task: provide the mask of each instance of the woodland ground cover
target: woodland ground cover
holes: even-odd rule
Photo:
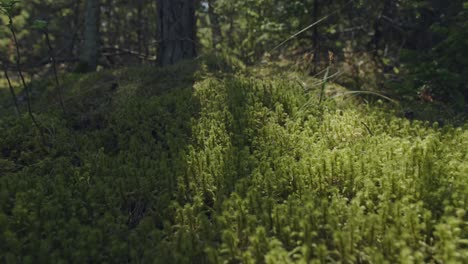
[[[47,82],[36,84],[44,89],[34,106],[42,112],[37,115],[45,134],[46,147],[27,116],[1,116],[0,121],[0,260],[6,263],[81,263],[85,262],[200,263],[462,263],[468,259],[468,147],[468,126],[445,125],[402,118],[394,108],[382,104],[378,106],[341,98],[326,99],[319,104],[318,88],[309,89],[286,74],[272,78],[248,75],[203,75],[186,66],[178,68],[157,69],[151,68],[122,69],[85,75],[70,75],[65,78],[65,98],[68,114],[65,118],[47,108],[56,100]]]

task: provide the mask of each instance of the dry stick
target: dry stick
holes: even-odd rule
[[[57,73],[55,56],[54,55],[52,46],[50,41],[49,34],[47,30],[45,30],[44,33],[46,38],[46,42],[48,46],[49,50],[49,56],[52,63],[53,71],[57,88],[58,90],[60,105],[65,115],[66,113],[65,107],[64,105],[62,88],[59,83],[58,75]]]
[[[20,115],[20,111],[18,101],[16,96],[12,85],[8,74],[7,66],[4,63],[3,66],[4,75],[7,81],[12,98],[15,106],[16,112],[18,116]]]
[[[16,55],[17,55],[16,62],[17,70],[21,80],[26,92],[26,99],[27,103],[28,113],[32,121],[38,130],[40,134],[43,143],[45,146],[45,138],[40,126],[38,122],[34,116],[32,112],[31,104],[30,99],[31,101],[29,87],[26,83],[20,66],[21,58],[20,52],[19,49],[19,44],[13,26],[13,21],[11,15],[8,15],[9,21],[9,27],[13,37],[14,43],[15,41]]]

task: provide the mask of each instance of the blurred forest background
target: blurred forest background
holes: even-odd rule
[[[221,58],[243,65],[254,65],[274,61],[286,62],[313,75],[323,75],[326,68],[331,70],[330,79],[354,90],[368,90],[384,92],[401,99],[416,100],[433,103],[443,103],[458,111],[466,111],[468,71],[468,2],[463,0],[442,1],[438,0],[258,0],[233,1],[229,0],[198,0],[196,4],[197,32],[196,48],[198,56]],[[156,63],[159,43],[157,32],[158,14],[155,0],[138,0],[134,1],[118,0],[43,0],[7,1],[3,4],[16,3],[11,12],[13,27],[16,32],[22,57],[21,66],[29,78],[52,74],[51,51],[60,71],[92,71],[98,69]],[[14,71],[16,54],[14,42],[11,35],[8,16],[3,12],[0,22],[0,58],[4,69]],[[91,63],[84,68],[80,61]],[[6,81],[2,80],[0,86],[6,87]],[[49,46],[44,31],[48,33]]]

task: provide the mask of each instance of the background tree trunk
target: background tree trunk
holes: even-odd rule
[[[314,53],[313,60],[313,72],[314,74],[318,71],[319,55],[320,53],[319,48],[320,50],[319,43],[319,34],[318,29],[319,25],[315,25],[313,29],[313,37],[312,35],[313,41],[313,49]],[[313,7],[313,22],[315,23],[319,18],[319,0],[314,0]]]
[[[76,56],[76,43],[78,38],[80,34],[79,29],[80,18],[81,14],[80,9],[81,4],[81,0],[78,0],[74,2],[73,7],[73,18],[70,23],[71,34],[70,39],[68,46],[68,57],[72,58]]]
[[[181,60],[194,58],[196,55],[196,30],[195,7],[196,4],[194,0],[158,0],[157,5],[158,25],[157,23],[158,35],[158,40],[159,44],[158,49],[158,62],[160,66],[164,66],[173,64]]]
[[[207,1],[208,5],[208,13],[211,25],[212,39],[212,48],[216,50],[217,45],[222,42],[222,35],[218,15],[215,13],[214,8],[215,1],[213,0],[209,0]]]
[[[138,54],[142,54],[144,36],[143,35],[143,25],[144,27],[143,20],[143,0],[138,0],[137,3],[137,8],[136,23],[137,43],[137,50]],[[143,63],[144,59],[142,56],[140,59],[140,63]]]
[[[86,0],[85,7],[85,17],[84,42],[82,54],[81,58],[80,58],[82,66],[84,67],[83,71],[95,71],[97,67],[100,46],[99,39],[99,15],[100,11],[99,6],[99,0]]]

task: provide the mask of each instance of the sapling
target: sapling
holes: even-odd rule
[[[56,61],[53,48],[51,44],[50,39],[48,27],[48,22],[44,20],[35,20],[32,27],[40,31],[44,34],[48,48],[49,52],[49,57],[52,64],[53,71],[56,85],[58,92],[60,104],[62,109],[64,113],[66,113],[63,98],[63,94],[61,86],[60,86],[57,72]]]
[[[41,136],[43,143],[45,143],[45,138],[39,123],[34,116],[32,112],[29,86],[26,83],[23,73],[21,69],[21,53],[19,49],[19,45],[15,30],[13,24],[13,10],[15,6],[19,1],[15,0],[0,0],[0,11],[6,15],[8,19],[8,27],[12,35],[15,46],[16,52],[16,67],[26,94],[26,97],[28,113],[32,121],[38,130]]]

